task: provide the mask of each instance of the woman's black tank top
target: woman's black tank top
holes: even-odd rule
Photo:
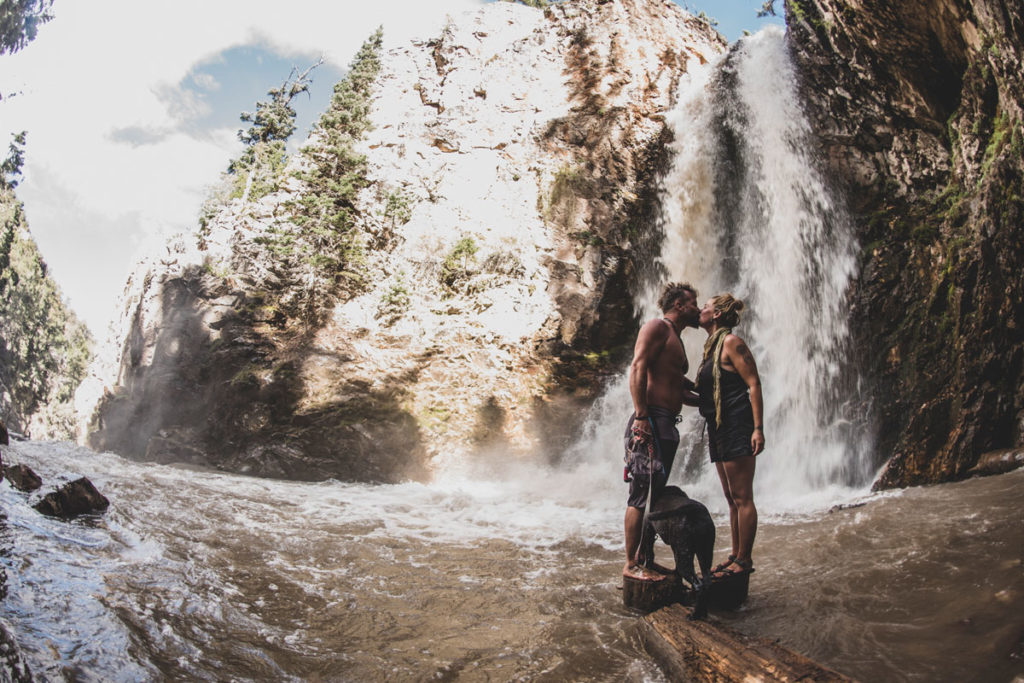
[[[749,403],[748,388],[739,373],[722,368],[720,373],[723,420],[730,409]],[[697,376],[697,391],[700,397],[699,406],[699,413],[707,419],[714,419],[716,411],[715,407],[714,392],[713,363],[710,358],[700,366]]]

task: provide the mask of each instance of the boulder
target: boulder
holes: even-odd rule
[[[1024,447],[1014,449],[1003,449],[987,452],[979,456],[978,462],[967,472],[971,476],[985,476],[1005,473],[1024,466]]]
[[[5,424],[0,420],[0,445],[9,445],[9,436],[8,431]]]
[[[109,505],[108,499],[102,495],[86,477],[82,477],[67,484],[48,494],[34,506],[36,510],[47,515],[68,518],[82,514],[105,511]]]
[[[13,487],[24,492],[30,492],[39,489],[42,485],[42,480],[32,469],[25,465],[18,464],[3,467],[3,473],[10,482]]]

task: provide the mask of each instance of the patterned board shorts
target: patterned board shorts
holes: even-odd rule
[[[653,495],[657,495],[667,482],[679,444],[679,436],[676,426],[676,415],[665,409],[655,406],[648,406],[648,412],[654,423],[656,444],[648,435],[634,430],[635,415],[631,415],[624,436],[626,468],[630,478],[630,485],[627,503],[628,507],[645,508],[648,496],[648,487],[653,478],[654,488]]]

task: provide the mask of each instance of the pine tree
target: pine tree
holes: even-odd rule
[[[255,113],[243,112],[240,117],[241,121],[253,124],[247,129],[238,131],[238,138],[248,146],[241,156],[230,164],[228,172],[236,176],[236,188],[244,203],[253,195],[259,197],[275,190],[277,178],[283,169],[286,155],[286,142],[295,129],[296,112],[290,103],[298,94],[307,93],[312,82],[310,74],[325,61],[322,56],[318,61],[300,73],[294,67],[281,86],[268,91],[269,99],[257,102]],[[257,189],[253,193],[254,183]]]
[[[369,117],[373,84],[381,68],[382,28],[378,28],[364,43],[351,64],[348,76],[336,85],[330,106],[316,125],[313,135],[316,142],[302,149],[309,169],[297,175],[306,186],[301,198],[292,204],[293,220],[300,228],[309,260],[316,268],[348,276],[357,280],[361,277],[352,266],[358,261],[361,247],[356,238],[355,229],[358,212],[355,203],[359,192],[368,185],[366,158],[355,150],[356,143],[372,126]]]
[[[29,417],[46,409],[53,434],[34,434],[38,437],[52,436],[69,437],[73,430],[73,412],[71,404],[75,390],[85,375],[91,356],[91,338],[85,326],[70,309],[48,272],[46,264],[29,234],[22,206],[10,189],[0,189],[0,335],[0,417],[21,429],[26,428]]]
[[[0,55],[11,54],[20,50],[37,36],[38,27],[54,18],[50,12],[54,0],[1,0],[0,5]]]
[[[13,189],[17,186],[22,174],[22,169],[24,162],[24,154],[27,131],[22,131],[19,133],[12,134],[12,141],[9,147],[9,154],[0,165],[0,189]]]

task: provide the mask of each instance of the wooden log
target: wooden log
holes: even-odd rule
[[[683,596],[682,586],[677,575],[659,575],[659,579],[648,579],[629,576],[623,576],[623,602],[626,607],[646,612],[651,612],[681,600]]]
[[[643,617],[640,630],[647,649],[670,679],[698,683],[723,683],[759,681],[786,683],[801,681],[851,683],[853,679],[821,666],[808,658],[767,639],[744,635],[725,625],[705,620],[689,621],[689,608],[675,604]]]
[[[747,599],[749,591],[750,572],[739,572],[739,573],[714,576],[709,591],[709,608],[714,609],[735,610]]]
[[[694,592],[681,583],[678,575],[673,574],[657,580],[623,576],[623,602],[626,607],[645,612],[651,612],[674,603],[681,603],[688,606],[693,605],[695,598]],[[748,598],[750,573],[743,572],[730,575],[715,576],[709,589],[708,604],[711,609],[735,610]]]

